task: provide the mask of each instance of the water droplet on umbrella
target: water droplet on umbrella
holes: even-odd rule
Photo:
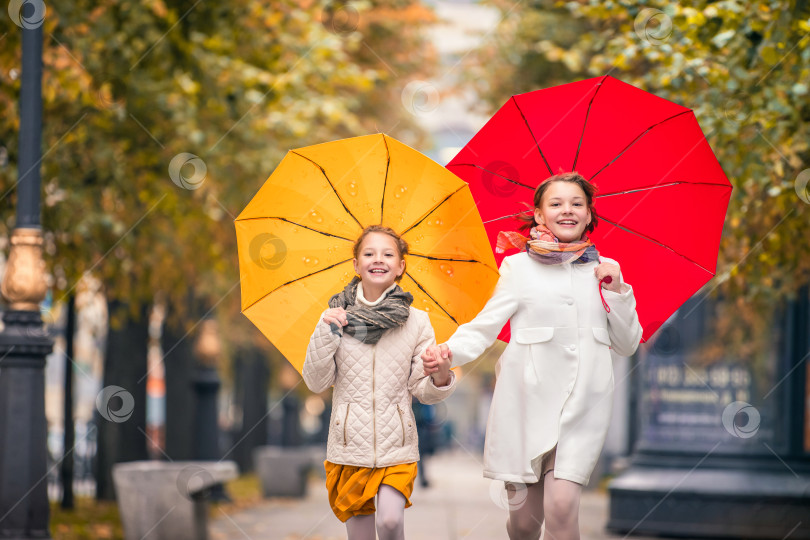
[[[303,257],[302,260],[305,266],[311,267],[316,266],[319,262],[318,258],[312,257]]]
[[[440,265],[440,270],[444,273],[451,277],[454,275],[453,269],[451,265],[449,264],[443,263],[441,264]]]
[[[317,223],[321,223],[323,222],[323,218],[316,211],[312,211],[310,215],[311,218]]]

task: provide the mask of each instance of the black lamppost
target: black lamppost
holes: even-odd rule
[[[201,330],[194,350],[199,361],[194,373],[192,382],[195,393],[196,401],[194,427],[194,436],[195,448],[194,459],[202,461],[222,461],[223,457],[219,447],[220,439],[220,432],[218,422],[217,396],[221,383],[218,373],[217,367],[221,360],[222,350],[221,342],[218,332],[218,326],[215,319],[206,319],[201,324]],[[215,484],[211,489],[209,495],[213,501],[231,501],[222,484]]]
[[[46,290],[40,219],[40,202],[42,37],[41,23],[43,3],[23,3],[24,13],[20,13],[22,32],[22,73],[20,105],[20,142],[19,146],[16,226],[10,240],[11,248],[0,290],[9,307],[3,314],[4,329],[0,336],[0,539],[34,539],[49,538],[49,506],[47,494],[47,431],[44,403],[44,378],[45,356],[51,352],[53,343],[44,331],[38,304],[45,298]]]
[[[208,319],[201,322],[201,328],[195,349],[199,361],[194,373],[192,382],[196,398],[194,434],[195,447],[194,458],[198,460],[220,460],[218,419],[217,396],[221,383],[216,369],[221,357],[221,345],[216,320]]]

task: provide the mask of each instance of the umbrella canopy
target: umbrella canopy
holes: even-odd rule
[[[719,242],[732,188],[690,109],[661,98],[606,75],[511,97],[446,167],[469,183],[493,249],[499,230],[515,230],[520,224],[512,217],[532,203],[534,189],[545,179],[560,172],[577,171],[600,189],[595,203],[600,222],[591,237],[602,255],[619,260],[625,280],[634,286],[644,342],[692,295],[715,274]]]
[[[385,134],[374,134],[291,150],[235,221],[240,269],[242,311],[300,372],[309,339],[330,296],[338,292],[354,277],[352,245],[366,226],[379,224],[392,228],[408,242],[411,253],[406,256],[406,272],[399,285],[414,296],[413,306],[428,312],[439,342],[446,340],[458,325],[473,318],[489,297],[498,278],[497,267],[480,218],[467,184],[439,164]]]

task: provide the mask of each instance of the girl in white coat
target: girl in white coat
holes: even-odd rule
[[[474,320],[459,327],[445,345],[429,347],[422,359],[450,358],[456,366],[476,359],[495,339],[508,319],[511,326],[511,339],[496,367],[497,380],[488,420],[484,457],[484,476],[505,481],[510,507],[507,530],[510,539],[539,539],[544,519],[548,538],[559,540],[579,540],[578,513],[582,485],[587,483],[605,440],[612,406],[613,376],[610,348],[627,357],[635,352],[642,334],[631,286],[623,282],[618,262],[600,256],[586,235],[598,224],[594,204],[595,187],[578,173],[564,173],[547,179],[535,190],[533,214],[525,216],[531,239],[510,231],[498,235],[498,249],[521,248],[521,253],[505,257],[500,267],[500,279],[490,300]]]
[[[376,540],[375,528],[381,540],[402,540],[404,536],[404,509],[409,506],[419,458],[417,433],[411,405],[411,394],[425,404],[437,403],[453,392],[455,381],[447,359],[433,359],[423,363],[420,356],[429,345],[436,345],[428,314],[411,306],[413,297],[397,285],[405,270],[406,242],[388,227],[369,226],[354,244],[354,266],[357,276],[339,293],[332,297],[310,340],[302,373],[309,390],[320,393],[334,385],[330,426],[327,443],[326,482],[330,504],[335,515],[346,524],[349,540]]]

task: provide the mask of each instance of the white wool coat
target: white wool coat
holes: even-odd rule
[[[436,403],[451,395],[455,388],[455,375],[451,370],[451,381],[445,387],[436,387],[430,376],[425,376],[420,354],[430,345],[436,342],[428,314],[411,306],[409,316],[404,326],[386,331],[376,345],[366,344],[345,333],[341,336],[334,335],[321,316],[309,343],[303,368],[303,379],[311,391],[319,393],[334,385],[331,416],[327,447],[327,460],[333,463],[365,467],[384,467],[419,461],[417,430],[411,404],[411,393],[424,404]]]
[[[622,293],[602,290],[611,313],[603,308],[594,269],[598,263],[546,265],[532,259],[524,252],[504,258],[500,268],[501,276],[490,300],[474,320],[459,327],[447,343],[453,355],[453,365],[462,365],[475,359],[494,341],[508,319],[511,326],[511,340],[496,365],[497,380],[488,418],[484,458],[484,476],[511,482],[533,483],[539,481],[541,456],[557,446],[554,477],[587,484],[605,440],[612,408],[614,382],[610,348],[620,355],[629,356],[637,349],[642,333],[636,312],[632,287],[622,282]],[[618,263],[602,256],[601,262]]]

